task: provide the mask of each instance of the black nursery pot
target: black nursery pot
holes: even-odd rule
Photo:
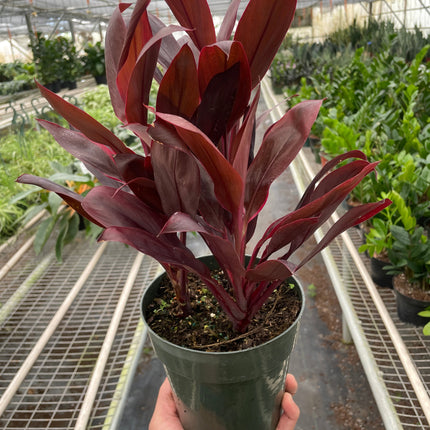
[[[430,301],[424,301],[415,299],[407,296],[401,293],[394,288],[395,293],[396,297],[396,302],[398,315],[401,321],[413,324],[417,326],[424,326],[428,322],[428,318],[424,317],[418,315],[418,313],[424,310],[430,306]]]
[[[370,260],[370,270],[371,268],[370,274],[373,281],[378,285],[382,287],[393,288],[393,275],[389,275],[384,268],[388,263],[373,257]]]
[[[188,349],[169,342],[159,336],[148,327],[148,332],[157,356],[164,365],[173,390],[180,419],[185,430],[239,430],[244,429],[275,430],[280,416],[281,403],[289,360],[295,342],[299,324],[304,308],[304,291],[296,280],[291,277],[291,282],[295,284],[303,305],[296,320],[285,332],[273,339],[259,346],[239,351],[227,352],[207,352]],[[142,314],[145,322],[146,309],[155,297],[162,279],[166,274],[161,274],[147,289],[142,300]],[[202,260],[211,268],[216,268],[217,264],[213,257],[203,257]]]

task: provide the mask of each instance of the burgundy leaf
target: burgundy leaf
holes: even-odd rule
[[[315,176],[305,191],[297,207],[298,208],[305,205],[311,200],[310,195],[314,192],[315,186],[327,173],[335,167],[341,162],[350,158],[358,158],[366,161],[367,159],[365,155],[362,151],[357,150],[353,150],[339,155],[328,161]]]
[[[126,116],[129,123],[136,123],[147,124],[147,109],[152,82],[157,63],[158,55],[162,39],[167,35],[169,35],[176,31],[181,31],[185,29],[177,26],[169,26],[162,29],[155,35],[149,39],[142,49],[131,72],[129,80],[122,84],[118,81],[119,85],[128,85],[124,89],[126,92]],[[146,15],[143,15],[145,28],[145,32],[152,32]]]
[[[142,229],[133,227],[109,227],[101,235],[100,240],[116,241],[121,242],[133,247],[139,251],[148,255],[163,263],[171,264],[186,268],[186,269],[210,278],[209,270],[205,264],[196,259],[192,253],[178,240],[175,246],[163,240],[163,236],[158,237],[151,233]]]
[[[112,106],[116,115],[122,122],[126,122],[125,113],[125,103],[119,92],[116,82],[119,66],[121,56],[125,41],[126,33],[126,26],[122,17],[122,12],[131,5],[122,3],[115,9],[111,18],[106,32],[105,43],[105,52],[106,74]]]
[[[181,143],[189,148],[206,170],[212,179],[214,186],[214,191],[220,204],[232,213],[237,214],[241,205],[243,189],[243,182],[238,174],[208,138],[197,128],[183,118],[171,115],[158,113],[157,116],[174,127],[175,130],[182,141]]]
[[[177,212],[171,215],[163,227],[159,234],[173,233],[188,232],[208,232],[206,225],[202,222],[199,222],[199,219],[191,216],[185,213]]]
[[[114,226],[140,228],[156,236],[163,226],[166,219],[160,214],[150,208],[135,196],[130,193],[103,186],[99,186],[94,188],[87,194],[82,203],[82,207],[95,219],[106,228]]]
[[[235,88],[234,95],[234,101],[232,105],[227,107],[231,111],[229,119],[229,126],[242,116],[248,104],[251,93],[251,78],[248,60],[245,52],[241,43],[232,41],[234,42],[226,42],[206,47],[201,51],[198,68],[200,93],[202,98],[212,93],[212,98],[217,95],[212,92],[208,92],[208,87],[211,82],[215,90],[219,87],[218,91],[231,92],[231,88]],[[224,79],[234,80],[231,82],[224,82],[224,89],[221,89],[223,82],[218,83],[215,87],[213,83],[215,76],[219,76],[233,67],[237,62],[240,66],[239,69],[240,75],[238,79],[234,76],[223,75]]]
[[[117,153],[121,153],[132,152],[129,148],[124,145],[122,141],[118,138],[109,130],[89,115],[77,107],[66,101],[61,97],[50,91],[41,85],[37,83],[42,95],[46,98],[53,108],[58,113],[70,123],[75,128],[80,131],[91,140],[107,146],[111,148]]]
[[[198,82],[197,67],[194,61],[194,56],[188,45],[184,45],[167,70],[160,84],[158,92],[156,110],[160,112],[178,115],[190,120],[196,109],[199,103],[199,91],[197,83]]]
[[[137,154],[118,154],[115,158],[115,162],[123,180],[134,194],[144,203],[153,209],[162,213],[163,212],[160,199],[154,180],[153,170],[151,162],[151,157],[143,157]]]
[[[166,0],[166,2],[181,25],[190,29],[190,36],[198,49],[201,50],[204,46],[212,44],[216,42],[215,30],[210,9],[206,0],[201,0],[197,1],[191,0]]]
[[[250,0],[238,24],[234,39],[240,41],[243,45],[247,54],[251,70],[252,82],[252,87],[255,87],[264,76],[270,66],[275,55],[286,34],[294,15],[297,0]]]
[[[254,268],[248,269],[245,276],[249,280],[254,282],[265,281],[269,282],[272,281],[282,281],[290,277],[293,273],[293,269],[290,263],[280,260],[268,260],[259,264]]]
[[[313,217],[311,218],[307,218],[296,220],[288,224],[283,225],[274,232],[269,243],[264,252],[261,259],[264,260],[270,255],[286,246],[294,240],[298,236],[309,236],[308,230],[318,222],[318,217]]]
[[[296,156],[304,144],[315,120],[322,102],[320,101],[304,101],[295,106],[291,109],[276,123],[269,128],[266,132],[261,146],[257,154],[248,171],[245,196],[245,204],[247,212],[247,218],[250,219],[259,212],[267,199],[270,186],[275,179],[285,170]]]
[[[208,287],[232,321],[239,321],[244,318],[244,312],[240,310],[234,300],[211,278],[209,268],[194,256],[179,240],[176,246],[166,243],[149,233],[141,229],[126,227],[112,227],[105,230],[101,235],[100,240],[108,240],[121,242],[133,247],[143,253],[144,253],[165,264],[169,264],[180,267],[198,274]]]
[[[367,174],[374,170],[378,162],[374,163],[369,163],[357,174],[331,190],[324,195],[315,200],[311,201],[306,205],[301,207],[272,223],[266,231],[260,243],[270,237],[276,229],[295,220],[312,217],[318,217],[318,222],[314,227],[313,231],[309,231],[309,235],[326,221],[343,200],[360,182]],[[291,246],[290,251],[293,252],[302,243],[308,238],[301,235]]]
[[[196,111],[192,121],[201,131],[209,137],[211,141],[217,144],[222,136],[226,133],[227,128],[235,101],[240,80],[240,65],[237,63],[227,70],[214,76],[208,85],[202,97],[201,103]]]
[[[225,40],[229,40],[235,25],[237,15],[241,0],[232,0],[226,13],[217,36],[217,40],[220,41]]]
[[[249,161],[249,155],[251,151],[251,147],[255,130],[255,117],[258,105],[260,94],[260,89],[258,89],[255,96],[252,104],[247,114],[239,131],[236,136],[230,149],[230,159],[233,160],[232,165],[239,173],[245,182]]]
[[[163,37],[160,49],[158,60],[159,64],[166,70],[168,69],[173,59],[178,53],[181,47],[174,36],[170,34]],[[153,34],[157,34],[160,30],[166,26],[160,19],[149,13],[148,15],[148,19],[150,23]],[[160,82],[161,78],[157,81]]]
[[[389,199],[386,199],[378,202],[366,204],[352,208],[337,221],[324,236],[324,237],[304,259],[299,264],[296,269],[297,270],[301,267],[317,254],[330,244],[331,241],[349,228],[365,221],[381,211],[392,203]]]
[[[198,165],[192,156],[179,150],[153,141],[151,155],[155,181],[165,214],[169,216],[176,212],[183,212],[193,216],[197,213],[200,193],[200,174]]]
[[[99,146],[88,139],[82,134],[72,130],[63,128],[57,124],[42,120],[39,120],[40,125],[46,129],[63,148],[75,157],[83,162],[88,169],[95,174],[97,178],[102,184],[106,182],[104,178],[114,178],[119,180],[120,176],[115,164],[110,155]]]
[[[49,191],[55,192],[59,196],[73,209],[87,219],[92,222],[100,226],[102,226],[99,222],[92,217],[82,206],[83,197],[79,194],[72,191],[45,178],[41,178],[33,175],[25,174],[19,177],[16,181],[19,183],[36,185]]]

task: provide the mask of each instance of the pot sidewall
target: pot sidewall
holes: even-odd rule
[[[193,350],[176,345],[160,337],[148,327],[148,332],[156,354],[165,368],[174,393],[180,419],[185,430],[234,430],[249,428],[263,430],[275,429],[280,416],[280,409],[289,359],[295,343],[300,320],[304,310],[305,301],[303,288],[295,279],[291,278],[298,289],[302,303],[301,309],[295,322],[284,332],[270,341],[256,347],[234,352],[208,352]],[[142,314],[145,322],[145,310],[155,297],[164,274],[161,274],[147,289],[142,299]],[[210,268],[218,266],[212,256],[202,258]]]
[[[430,306],[430,301],[418,300],[403,294],[394,288],[396,299],[397,312],[400,320],[404,322],[413,324],[416,326],[424,326],[428,322],[428,318],[423,317],[417,314]]]
[[[388,265],[389,263],[371,256],[370,262],[371,264],[371,277],[374,282],[381,287],[386,287],[392,289],[393,287],[393,275],[388,274],[384,267]]]

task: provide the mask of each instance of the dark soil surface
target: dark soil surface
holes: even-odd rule
[[[296,289],[290,287],[289,282],[284,282],[279,288],[275,290],[260,310],[252,320],[245,333],[239,334],[234,331],[232,324],[205,285],[195,275],[191,274],[188,277],[188,287],[190,292],[191,306],[191,314],[186,317],[181,317],[181,311],[176,310],[177,306],[173,288],[170,281],[166,278],[160,288],[159,294],[149,307],[147,314],[147,321],[152,330],[165,339],[171,342],[188,348],[214,352],[236,351],[257,346],[274,338],[287,329],[295,320],[301,308],[301,301]],[[229,290],[228,282],[221,270],[212,271],[212,278],[223,280],[223,289]]]
[[[413,285],[407,281],[406,277],[403,273],[394,277],[393,280],[394,288],[402,294],[406,296],[410,297],[416,300],[425,301],[430,301],[430,291],[425,291],[421,289],[416,285]]]

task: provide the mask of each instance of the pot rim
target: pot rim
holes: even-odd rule
[[[293,330],[300,322],[305,308],[305,295],[304,290],[301,284],[295,276],[291,276],[289,279],[293,279],[300,292],[301,300],[301,307],[294,322],[285,330],[275,337],[259,345],[244,349],[233,351],[203,351],[185,347],[171,342],[162,337],[152,330],[146,320],[143,310],[143,306],[145,298],[149,290],[151,285],[167,273],[163,271],[163,272],[151,281],[151,282],[146,288],[140,302],[140,309],[141,317],[147,330],[155,337],[169,346],[198,355],[207,356],[225,356],[225,357],[239,353],[250,353],[256,350],[261,349],[277,341],[288,332]]]

